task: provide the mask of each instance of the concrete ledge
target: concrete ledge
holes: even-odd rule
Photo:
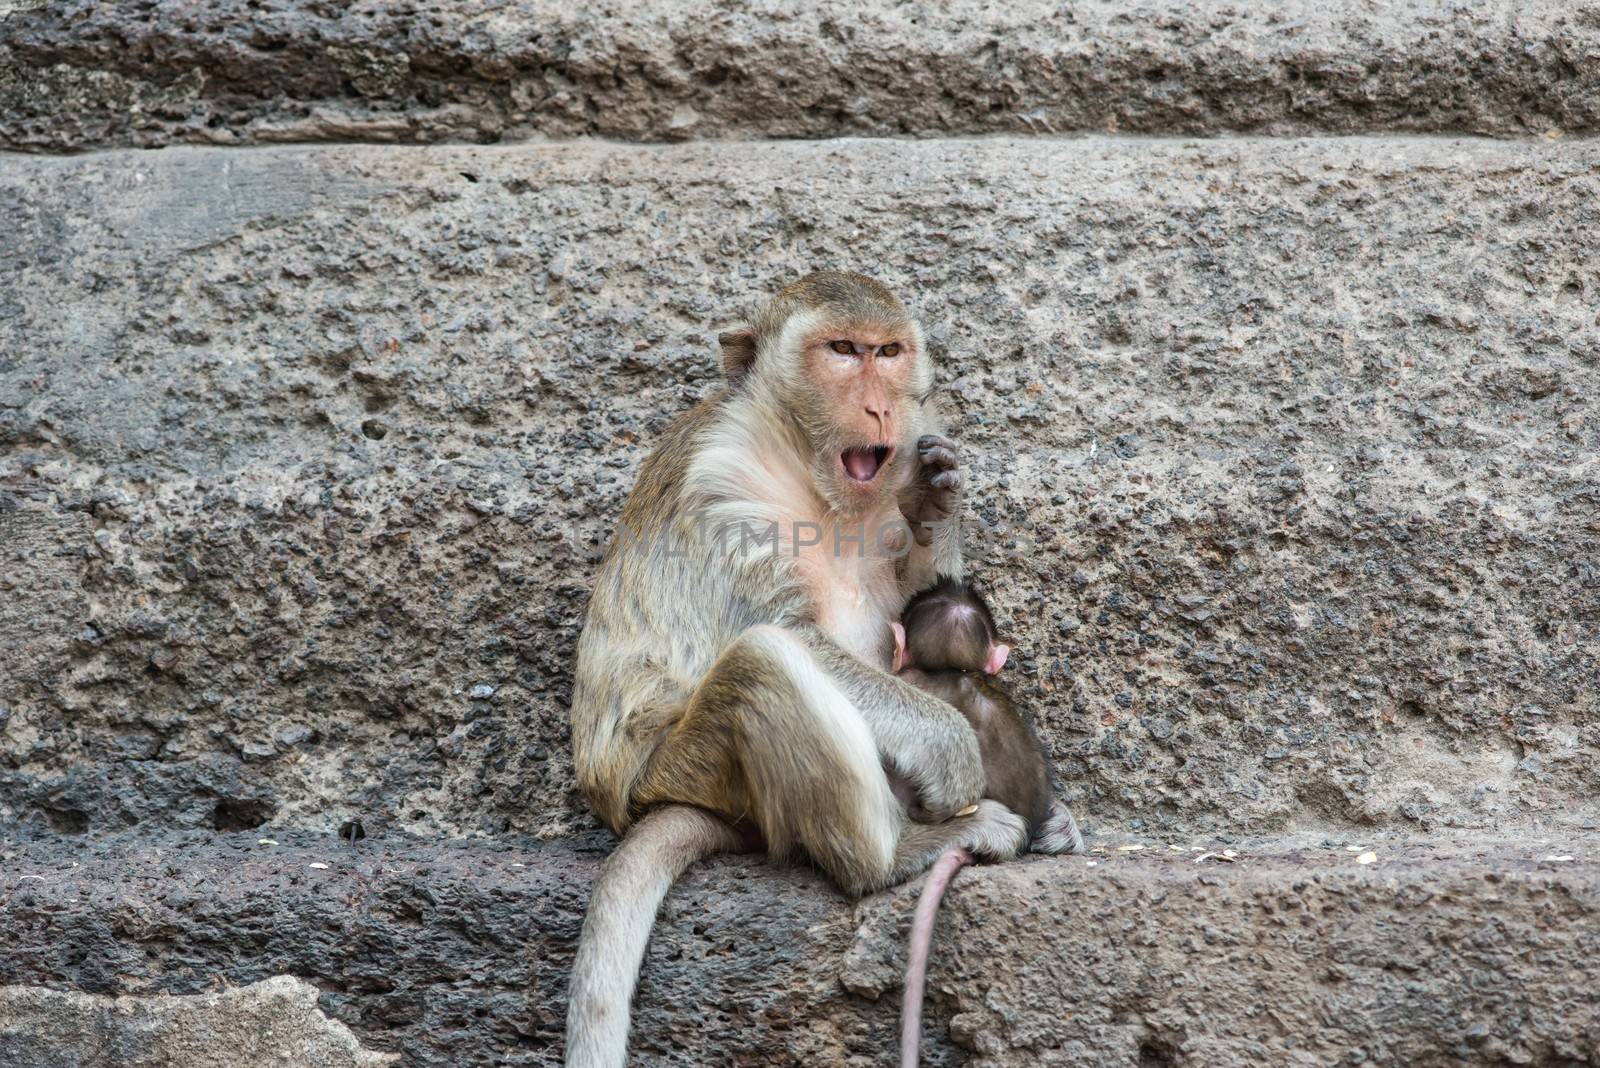
[[[960,874],[941,918],[925,1064],[994,1066],[1338,1064],[1593,1064],[1600,1055],[1600,842],[1593,836],[1547,840],[1359,840],[1377,859],[1366,865],[1339,840],[1235,842],[1233,859],[1149,839],[1134,853],[1107,839],[1087,858],[1037,858]],[[558,1064],[564,985],[588,885],[608,842],[602,837],[547,844],[500,840],[446,843],[390,838],[357,843],[276,832],[263,836],[170,835],[141,841],[80,839],[0,851],[0,984],[46,984],[98,993],[192,993],[286,973],[321,988],[320,1005],[370,1049],[401,1052],[407,1066]],[[720,858],[692,872],[672,893],[652,944],[637,1005],[639,1064],[869,1065],[885,1063],[894,1040],[903,940],[915,886],[851,905],[815,876],[748,858]]]
[[[1160,0],[1134,6],[1102,0],[1064,6],[1042,0],[996,5],[970,0],[941,5],[859,5],[836,0],[699,5],[660,0],[599,12],[549,0],[504,4],[470,0],[324,5],[302,0],[224,0],[198,5],[7,0],[0,4],[0,145],[44,152],[191,142],[227,144],[297,141],[487,141],[584,136],[642,140],[860,135],[932,136],[997,132],[1287,133],[1413,131],[1523,136],[1594,130],[1600,120],[1600,9],[1591,0],[1471,3],[1425,0],[1355,7],[1289,0],[1227,6]]]

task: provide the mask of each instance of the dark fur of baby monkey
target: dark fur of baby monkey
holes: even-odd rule
[[[1046,760],[1031,725],[1002,687],[992,680],[1009,656],[1010,647],[999,639],[991,611],[974,587],[943,575],[935,585],[913,597],[896,627],[896,669],[901,679],[954,706],[968,720],[978,737],[986,779],[985,797],[1002,803],[1026,821],[1031,841],[1050,814],[1052,796]],[[918,814],[911,793],[895,781],[897,794],[907,800],[914,819]]]
[[[945,575],[934,584],[911,599],[894,629],[893,667],[901,679],[954,706],[969,722],[977,736],[986,780],[984,798],[1000,803],[1025,820],[1034,850],[1042,852],[1082,852],[1084,842],[1067,806],[1053,798],[1047,763],[1035,731],[1004,689],[992,680],[1007,660],[1011,647],[1000,641],[992,612],[974,587]],[[935,916],[943,893],[957,870],[974,859],[965,849],[953,848],[936,860],[925,882],[912,923],[902,1007],[901,1068],[915,1068],[919,1060],[921,1012]],[[914,819],[925,818],[916,805],[914,792],[900,776],[890,773],[891,787]]]

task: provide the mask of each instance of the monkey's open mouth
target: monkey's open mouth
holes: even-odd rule
[[[890,446],[876,446],[854,447],[842,451],[841,462],[848,477],[857,482],[868,483],[874,479],[891,453]]]

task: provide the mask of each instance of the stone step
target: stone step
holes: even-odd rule
[[[1521,137],[1595,130],[1600,120],[1600,9],[1592,0],[1416,1],[1351,6],[1289,0],[1219,6],[1179,0],[987,3],[963,0],[937,5],[861,5],[838,0],[702,4],[649,0],[606,12],[551,0],[325,4],[305,0],[214,0],[202,5],[149,4],[128,0],[0,0],[0,146],[47,152],[191,142],[230,144],[294,141],[491,141],[588,136],[636,140],[1072,132],[1177,133],[1449,132]]]
[[[1040,722],[1069,795],[1091,825],[1159,829],[1596,827],[1600,820],[1600,739],[1594,682],[1600,625],[1600,346],[1592,249],[1600,245],[1600,145],[1406,139],[1173,141],[865,141],[675,146],[191,149],[0,160],[0,569],[0,817],[33,834],[156,823],[237,830],[268,821],[327,830],[356,813],[391,829],[560,832],[592,825],[573,786],[564,727],[573,647],[595,561],[641,460],[672,416],[716,388],[714,334],[797,273],[824,264],[878,272],[925,315],[968,470],[973,523],[1002,530],[978,568],[1018,649],[1012,685]]]
[[[1212,841],[1106,838],[1086,857],[1037,858],[961,872],[945,901],[933,957],[924,1064],[1020,1068],[1075,1065],[1596,1064],[1600,1053],[1600,835],[1551,838],[1294,838]],[[286,1047],[305,1033],[320,1047],[348,1027],[369,1051],[400,1052],[407,1067],[559,1064],[565,985],[588,888],[609,841],[598,835],[542,844],[511,838],[435,843],[395,836],[358,842],[277,831],[239,835],[185,834],[0,847],[0,984],[46,984],[96,994],[134,995],[170,1016],[173,1002],[152,995],[205,993],[288,974],[312,983],[332,1024],[317,1020],[296,983],[271,987],[292,1002],[278,1026]],[[671,893],[655,932],[636,1004],[635,1063],[655,1066],[888,1064],[896,1033],[899,976],[916,884],[852,905],[814,874],[747,857],[717,859],[695,868]],[[59,1009],[0,1020],[0,1050],[10,1068],[57,1068],[64,1052]],[[49,1005],[40,994],[0,987],[0,1005]],[[101,1043],[122,1039],[115,1015],[97,1030]],[[192,1042],[210,1026],[190,1022],[182,1032]]]

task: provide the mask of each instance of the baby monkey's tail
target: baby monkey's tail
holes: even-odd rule
[[[922,889],[914,916],[908,948],[908,962],[903,993],[901,1037],[901,1068],[917,1068],[919,1061],[921,1019],[933,927],[938,908],[946,889],[956,872],[962,867],[973,862],[973,856],[964,848],[955,847],[942,854],[930,869]]]

